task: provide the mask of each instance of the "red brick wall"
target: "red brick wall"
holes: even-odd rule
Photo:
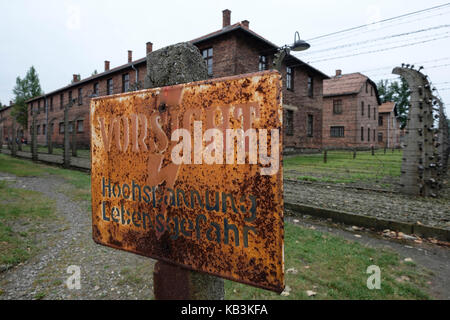
[[[69,122],[76,118],[83,121],[83,131],[79,133],[77,127],[77,146],[89,147],[90,143],[90,130],[89,115],[90,97],[94,92],[93,84],[98,82],[99,86],[99,96],[106,95],[107,89],[107,80],[113,78],[113,94],[122,93],[122,75],[128,73],[131,85],[135,84],[135,72],[131,67],[123,70],[103,76],[70,88],[46,97],[48,105],[48,122],[53,120],[52,141],[55,145],[63,145],[64,133],[60,133],[59,129],[60,125],[64,120],[64,108],[61,108],[60,101],[60,93],[64,94],[63,105],[69,104],[69,91],[72,91],[72,99],[76,100],[69,112]],[[44,97],[32,102],[33,109],[37,112],[38,101],[40,101],[40,111],[37,116],[37,124],[40,129],[37,138],[38,145],[45,145],[47,140],[42,128],[47,122],[47,116],[44,107]],[[143,83],[146,73],[146,68],[145,64],[141,64],[135,67],[138,69],[138,80]],[[31,104],[29,104],[28,128],[31,128],[32,119]],[[82,88],[82,93],[83,97],[81,106],[78,102],[78,88]],[[50,101],[53,96],[53,112],[50,107]],[[29,132],[27,140],[31,141],[31,137]]]
[[[3,139],[0,143],[2,143],[6,144],[6,138],[11,138],[12,134],[12,132],[13,118],[11,114],[13,107],[9,107],[0,110],[0,131],[1,129]],[[22,131],[23,130],[21,125],[19,125],[16,121],[15,125],[16,131],[16,137],[20,137],[19,136]]]
[[[327,97],[323,97],[323,146],[327,148],[368,148],[378,145],[378,102],[374,88],[371,89],[370,83],[366,94],[365,83],[358,94]],[[344,137],[331,137],[330,132],[332,126],[344,126]],[[342,100],[342,114],[333,114],[333,102],[336,100]],[[362,101],[364,104],[364,114],[361,113],[361,109]],[[364,133],[363,140],[361,140],[361,126]],[[370,129],[370,142],[368,139],[368,129]],[[368,110],[370,105],[370,118]]]
[[[379,116],[383,118],[382,125],[378,127],[378,132],[382,134],[382,141],[377,140],[379,147],[396,148],[400,146],[400,123],[396,118],[394,112],[388,113],[380,113]]]

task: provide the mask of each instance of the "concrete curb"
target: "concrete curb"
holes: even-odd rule
[[[440,228],[409,223],[389,220],[355,214],[310,206],[285,202],[285,208],[291,210],[296,214],[309,215],[315,217],[326,219],[331,219],[332,221],[371,229],[377,231],[381,231],[388,229],[393,231],[402,232],[406,234],[414,234],[421,237],[428,238],[433,238],[444,241],[450,241],[450,230]]]

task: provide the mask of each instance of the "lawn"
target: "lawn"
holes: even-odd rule
[[[369,248],[357,243],[335,236],[286,223],[285,244],[285,256],[286,284],[289,288],[289,295],[279,295],[275,293],[230,281],[226,281],[226,299],[356,299],[429,299],[426,289],[430,273],[420,268],[412,262],[406,262],[393,251]],[[370,275],[365,273],[370,265],[377,265],[381,271],[381,289],[368,290],[367,285],[367,280]]]
[[[285,256],[286,284],[289,288],[289,294],[282,295],[230,281],[225,281],[226,291],[226,299],[428,299],[427,284],[430,274],[413,263],[405,261],[393,251],[370,248],[343,238],[286,223],[285,228]],[[12,232],[4,223],[9,219],[27,219],[23,221],[42,221],[53,214],[53,203],[38,193],[9,188],[3,181],[0,191],[1,208],[0,213],[0,239],[3,263],[17,263],[29,257],[32,243],[27,236]],[[4,155],[0,155],[0,171],[7,172],[18,175],[34,175],[38,176],[55,175],[64,179],[73,186],[69,195],[75,200],[90,200],[90,176],[85,173],[37,164],[30,161],[17,159]],[[381,290],[369,290],[366,285],[368,275],[365,270],[373,264],[381,268]],[[289,165],[298,165],[298,160],[288,159]],[[134,279],[133,271],[129,270],[129,279]],[[308,296],[307,291],[312,291],[316,294]]]
[[[401,172],[402,152],[396,150],[393,152],[388,150],[385,155],[383,150],[376,150],[372,157],[371,151],[357,151],[355,160],[353,157],[353,152],[341,150],[339,151],[327,151],[327,161],[325,164],[323,153],[315,154],[305,154],[285,157],[284,162],[284,169],[285,177],[289,179],[318,182],[337,183],[378,183],[388,185],[398,182]]]
[[[13,188],[9,186],[10,182],[4,181],[0,181],[0,265],[9,267],[17,264],[23,262],[38,251],[36,236],[41,233],[45,227],[46,222],[55,217],[55,203],[38,192]]]

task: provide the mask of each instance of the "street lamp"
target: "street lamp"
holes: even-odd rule
[[[289,55],[291,50],[297,52],[306,50],[310,48],[310,44],[303,40],[301,40],[298,31],[296,31],[294,37],[294,43],[291,45],[285,45],[279,48],[278,51],[275,55],[273,63],[275,69],[281,72],[281,69],[282,63],[286,56]]]

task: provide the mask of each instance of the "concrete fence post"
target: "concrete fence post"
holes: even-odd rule
[[[72,105],[72,101],[70,101],[64,108],[64,131],[63,152],[63,167],[65,168],[69,168],[71,159],[70,158],[70,147],[69,126],[69,109]]]
[[[53,152],[53,143],[52,138],[54,126],[53,128],[53,122],[57,119],[53,118],[52,120],[48,122],[47,127],[47,144],[48,154],[52,154]]]
[[[436,182],[436,171],[437,167],[436,163],[434,139],[432,97],[429,83],[426,76],[418,71],[408,68],[398,67],[393,69],[393,73],[402,76],[408,83],[411,92],[406,131],[405,141],[406,145],[404,149],[401,172],[401,180],[402,190],[405,194],[428,196],[436,196],[437,183]]]
[[[12,120],[11,133],[11,142],[12,140],[11,149],[11,155],[15,157],[16,155],[17,157],[17,144],[16,137],[17,139],[16,132],[16,124],[15,120]]]
[[[196,81],[204,80],[208,78],[207,69],[203,59],[198,49],[190,43],[179,43],[147,54],[147,72],[144,84],[144,88],[150,88],[166,86]],[[224,297],[224,284],[223,279],[198,272],[189,270],[163,261],[158,261],[155,266],[154,273],[154,295],[156,300],[201,300],[205,299],[214,300],[222,300]]]
[[[38,160],[38,156],[37,139],[37,116],[34,112],[33,114],[32,120],[31,137],[31,147],[32,159],[33,161],[37,161]]]

